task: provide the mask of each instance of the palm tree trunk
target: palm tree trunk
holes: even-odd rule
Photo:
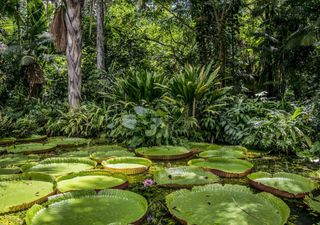
[[[69,105],[71,109],[75,109],[79,107],[80,103],[81,93],[81,56],[82,58],[81,49],[82,40],[81,21],[81,1],[75,0],[65,0],[66,6],[66,16],[65,20],[67,29],[67,47],[66,52],[68,67],[68,95]]]
[[[103,28],[104,20],[104,7],[103,0],[98,0],[96,1],[97,11],[97,37],[96,41],[97,41],[96,45],[97,51],[97,68],[103,70],[105,69],[105,55],[104,36],[104,26]]]

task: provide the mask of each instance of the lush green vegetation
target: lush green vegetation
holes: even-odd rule
[[[21,218],[29,225],[43,224],[68,225],[93,223],[138,224],[144,220],[145,224],[176,224],[178,220],[190,224],[234,223],[253,224],[283,224],[287,223],[310,224],[318,219],[311,211],[319,213],[319,195],[318,191],[320,175],[320,0],[136,0],[53,0],[0,0],[0,215],[0,224],[22,224]],[[110,188],[129,188],[129,191],[111,190]],[[264,193],[252,192],[248,185]],[[78,212],[83,208],[88,209],[88,214]],[[193,190],[175,190],[187,187]],[[212,215],[212,204],[216,208]]]

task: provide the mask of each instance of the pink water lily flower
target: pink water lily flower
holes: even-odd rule
[[[144,187],[146,187],[151,186],[155,184],[155,181],[151,179],[146,179],[145,181],[144,179],[143,185],[144,183]]]

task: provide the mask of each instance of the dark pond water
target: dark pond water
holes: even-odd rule
[[[130,176],[129,180],[131,184],[129,190],[133,191],[142,195],[149,201],[149,210],[145,222],[142,224],[154,224],[161,225],[180,224],[175,220],[174,220],[167,210],[164,201],[166,195],[176,190],[173,189],[165,188],[160,188],[153,186],[144,187],[143,182],[146,178],[151,178],[154,172],[164,167],[172,167],[182,165],[187,165],[188,159],[168,162],[154,161],[154,165],[150,169],[148,173],[139,175]],[[287,156],[274,155],[272,156],[267,156],[260,158],[251,159],[250,161],[254,164],[254,171],[264,171],[273,173],[281,171],[295,173],[303,175],[307,175],[311,171],[315,170],[319,168],[319,164],[312,163],[306,160],[295,158],[291,158]],[[320,216],[312,213],[308,209],[304,204],[302,200],[294,200],[284,199],[291,209],[291,213],[288,224],[305,225],[320,224]],[[17,225],[23,224],[23,220],[25,216],[25,211],[17,213],[0,216],[0,225]],[[233,184],[248,185],[246,178],[237,179],[235,178],[225,178],[220,180],[220,183],[225,184]]]

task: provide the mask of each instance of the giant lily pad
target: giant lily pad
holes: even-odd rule
[[[254,165],[247,161],[238,159],[216,158],[210,158],[208,159],[195,159],[188,161],[188,165],[200,167],[213,173],[221,177],[241,177],[245,176],[251,172]]]
[[[82,158],[90,158],[90,152],[89,152],[85,150],[81,150],[79,151],[72,151],[63,153],[59,156],[64,157]]]
[[[158,171],[154,174],[154,179],[159,186],[178,188],[185,187],[190,187],[196,185],[203,185],[218,182],[219,178],[215,175],[209,172],[204,171],[200,168],[196,167],[184,166],[180,166],[182,167],[169,168]]]
[[[0,138],[0,146],[3,145],[1,146],[6,146],[14,144],[16,140],[17,139],[13,137],[10,137],[6,138]]]
[[[83,138],[75,138],[59,137],[55,137],[53,138],[49,138],[49,143],[55,144],[59,147],[64,148],[78,147],[87,145],[88,144],[90,140]]]
[[[127,150],[127,149],[121,146],[117,145],[94,145],[96,146],[92,146],[88,148],[88,151],[92,152],[105,151],[121,150]]]
[[[309,176],[314,179],[319,180],[320,180],[320,168],[319,170],[311,172],[310,174],[309,172]]]
[[[126,174],[135,174],[142,173],[148,170],[152,163],[150,160],[144,158],[136,157],[115,157],[117,158],[112,158],[102,162],[102,166],[107,170],[111,172],[118,172]]]
[[[39,203],[46,200],[48,196],[54,193],[55,183],[54,178],[48,175],[43,174],[31,173],[25,173],[27,174],[15,175],[6,175],[0,176],[0,213],[4,213],[17,211],[25,209],[31,206],[35,203]]]
[[[236,224],[247,225],[259,225],[263,224],[282,225],[286,223],[290,213],[289,207],[280,199],[268,193],[262,192],[264,193],[254,194],[248,187],[237,185],[228,185],[223,186],[218,184],[205,185],[207,186],[194,187],[192,191],[186,190],[180,190],[169,194],[166,198],[166,203],[170,213],[178,219],[186,224],[209,225],[209,224],[230,225]]]
[[[311,210],[319,214],[320,214],[320,194],[319,196],[313,197],[314,198],[307,196],[305,197],[304,202],[304,203],[308,205]]]
[[[17,167],[10,167],[6,168],[0,168],[0,175],[11,174],[17,174],[21,172],[21,168]]]
[[[32,136],[25,138],[20,138],[16,140],[16,142],[23,143],[37,142],[41,142],[46,140],[47,138],[47,136],[45,135],[32,135]]]
[[[228,150],[220,149],[218,150],[212,150],[204,151],[199,154],[199,157],[204,158],[218,157],[223,158],[240,158],[238,159],[246,158],[246,156],[242,151],[236,150]]]
[[[11,153],[20,153],[27,154],[36,153],[40,153],[52,151],[58,146],[54,144],[48,144],[34,143],[30,143],[28,144],[24,144],[16,145],[9,147],[7,151]]]
[[[60,176],[65,175],[69,173],[82,171],[92,169],[96,166],[96,162],[88,159],[80,158],[50,158],[42,161],[38,163],[38,164],[26,169],[25,171],[28,172],[36,172],[48,174],[55,176]]]
[[[104,160],[106,160],[113,157],[127,157],[125,156],[131,157],[136,155],[132,152],[131,152],[124,150],[111,150],[109,151],[101,151],[95,152],[90,155],[90,158],[100,163]]]
[[[207,151],[209,149],[213,150],[213,149],[217,148],[218,150],[219,146],[219,145],[209,143],[201,142],[190,142],[189,145],[191,146],[191,150],[192,149],[199,152],[203,151]]]
[[[57,187],[60,192],[74,191],[79,190],[100,190],[108,188],[125,188],[128,186],[128,182],[125,176],[120,174],[112,174],[106,171],[96,170],[98,171],[85,171],[62,176],[57,179]]]
[[[289,173],[281,172],[273,174],[274,175],[264,172],[256,172],[248,175],[249,183],[254,187],[261,190],[272,193],[276,195],[285,197],[290,198],[303,198],[307,194],[317,188],[318,185],[310,179],[304,177],[299,175]]]
[[[137,224],[142,221],[147,211],[148,204],[145,198],[140,195],[129,191],[112,189],[106,189],[97,194],[93,191],[84,191],[72,192],[54,196],[48,202],[47,207],[36,205],[30,209],[27,213],[26,221],[27,225],[86,225],[93,224],[97,225],[112,224]]]
[[[172,160],[184,158],[188,157],[194,154],[194,152],[185,148],[186,147],[176,146],[157,146],[153,147],[146,148],[140,148],[136,149],[136,153],[140,156],[151,159],[158,160]]]
[[[0,167],[16,166],[20,166],[24,164],[31,163],[29,162],[34,162],[39,160],[39,156],[37,155],[31,155],[13,154],[9,154],[0,157]]]

